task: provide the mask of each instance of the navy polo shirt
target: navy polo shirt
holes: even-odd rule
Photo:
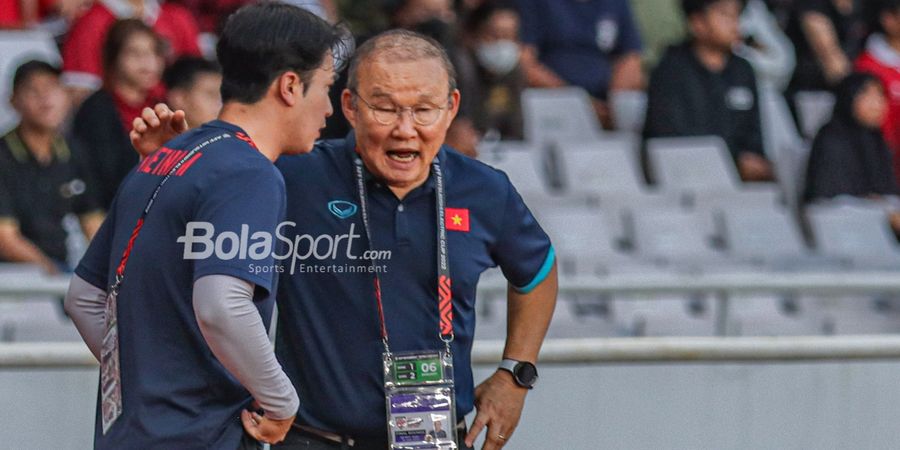
[[[605,99],[611,78],[613,65],[619,56],[632,52],[639,52],[642,47],[639,31],[635,23],[627,0],[515,0],[521,19],[522,42],[536,47],[541,62],[570,84],[584,88],[594,97]]]
[[[293,250],[300,258],[285,261],[278,298],[279,320],[276,353],[300,395],[299,423],[352,436],[386,437],[381,342],[373,274],[366,270],[372,263],[362,258],[368,246],[360,211],[354,171],[355,141],[351,138],[321,142],[311,154],[281,157],[276,164],[284,176],[288,193],[287,222],[297,224],[294,230],[283,230],[300,244]],[[456,209],[455,215],[468,215],[468,231],[461,225],[448,230],[449,259],[452,284],[455,339],[452,344],[459,419],[473,409],[474,391],[470,357],[475,324],[475,293],[480,273],[498,264],[510,283],[526,293],[546,278],[555,259],[549,238],[535,220],[505,174],[444,146],[438,155],[445,181],[446,207]],[[367,176],[372,248],[377,253],[385,316],[392,352],[443,349],[439,336],[435,186],[433,175],[424,184],[412,191],[401,201],[380,181]]]
[[[264,251],[264,233],[272,234],[284,215],[285,192],[283,179],[272,163],[252,146],[251,142],[239,127],[220,121],[214,121],[178,137],[148,157],[127,175],[106,218],[75,273],[99,289],[107,290],[115,277],[116,268],[143,208],[165,174],[194,147],[217,136],[221,138],[206,146],[165,183],[135,241],[117,302],[123,403],[123,414],[104,437],[97,414],[94,447],[104,449],[144,448],[217,449],[237,448],[243,433],[239,413],[251,401],[250,395],[214,357],[198,327],[192,304],[193,281],[203,276],[217,274],[232,276],[256,284],[256,304],[265,324],[271,321],[277,271],[251,269],[275,266],[274,250]],[[191,226],[212,227],[186,232]],[[203,235],[214,245],[203,242]]]

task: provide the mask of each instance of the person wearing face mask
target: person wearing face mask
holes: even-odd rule
[[[498,132],[501,138],[519,140],[523,139],[523,123],[521,105],[521,93],[525,86],[524,75],[520,65],[521,44],[518,40],[519,18],[515,9],[510,5],[486,2],[471,13],[466,27],[469,38],[467,46],[476,65],[477,83],[475,92],[471,93],[477,100],[473,109],[474,122],[482,133],[492,130]]]
[[[819,132],[814,140],[808,162],[805,193],[805,200],[810,201],[846,196],[875,199],[900,194],[892,169],[891,153],[880,131],[887,109],[885,94],[877,77],[865,73],[855,73],[848,76],[837,88],[837,99],[831,120]]]
[[[472,157],[478,156],[476,147],[481,138],[473,116],[477,103],[476,92],[478,83],[474,63],[462,45],[458,27],[458,17],[454,9],[453,0],[389,0],[387,9],[392,27],[410,30],[434,39],[444,48],[457,71],[460,91],[463,94],[458,115],[449,128],[446,143],[457,150]]]

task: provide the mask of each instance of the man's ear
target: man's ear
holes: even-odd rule
[[[296,72],[290,71],[286,71],[279,76],[275,81],[278,97],[288,106],[294,106],[303,94],[304,88],[304,84],[300,77]]]
[[[341,96],[341,105],[343,113],[345,117],[352,127],[355,128],[358,121],[358,117],[357,116],[358,110],[355,108],[353,100],[353,95],[349,89],[344,89]]]
[[[459,111],[461,96],[460,92],[457,88],[450,94],[450,107],[448,111],[451,121],[456,117]]]

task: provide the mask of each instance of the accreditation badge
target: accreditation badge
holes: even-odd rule
[[[384,373],[387,415],[387,426],[391,450],[458,449],[456,432],[455,397],[452,356],[444,351],[384,353]]]
[[[117,301],[117,289],[113,288],[107,296],[105,311],[105,332],[102,342],[100,363],[101,361],[100,386],[102,431],[104,436],[123,412],[122,401],[121,382],[119,358],[119,337],[116,317]]]

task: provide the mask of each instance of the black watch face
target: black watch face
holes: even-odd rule
[[[525,386],[530,387],[536,382],[538,376],[536,368],[532,363],[522,362],[517,365],[515,369],[515,374],[517,379],[521,384]]]

